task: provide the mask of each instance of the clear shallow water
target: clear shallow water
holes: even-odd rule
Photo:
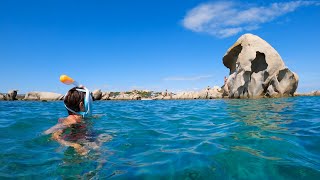
[[[80,156],[71,148],[62,147],[56,142],[50,139],[49,135],[40,134],[55,124],[58,118],[67,115],[62,102],[0,102],[0,179],[7,178],[46,179],[60,179],[76,177],[99,179],[113,178],[118,179],[284,179],[320,179],[320,97],[296,97],[294,98],[250,100],[202,100],[180,101],[106,101],[94,102],[94,114],[100,114],[97,118],[88,120],[88,128],[95,134],[91,137],[98,138],[104,135],[111,135],[112,139],[100,144],[99,148],[92,148],[87,156]]]

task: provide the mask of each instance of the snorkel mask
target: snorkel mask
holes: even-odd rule
[[[82,111],[76,112],[68,107],[66,106],[68,105],[64,104],[66,109],[71,112],[75,114],[81,115],[84,118],[92,115],[92,97],[90,91],[86,88],[84,86],[84,89],[77,88],[76,90],[82,92],[86,93],[85,94],[84,103],[84,107],[85,111]],[[66,97],[67,93],[65,96]]]
[[[66,106],[68,105],[64,104],[66,109],[71,112],[75,114],[81,115],[84,118],[92,115],[92,104],[93,98],[92,100],[91,92],[85,87],[81,85],[75,81],[71,78],[65,75],[61,75],[63,76],[60,76],[60,81],[64,83],[64,84],[68,84],[68,85],[72,84],[76,86],[77,87],[81,87],[84,89],[76,88],[76,90],[80,92],[84,92],[85,94],[84,103],[84,107],[85,111],[82,111],[76,112],[68,107]],[[65,97],[66,97],[68,93],[64,96]]]

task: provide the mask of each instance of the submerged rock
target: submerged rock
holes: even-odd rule
[[[240,37],[232,47],[230,47],[223,58],[223,63],[230,71],[229,77],[225,80],[224,90],[224,94],[232,98],[253,98],[267,96],[274,97],[294,95],[298,85],[298,75],[288,69],[275,49],[265,41],[256,35],[246,34]]]
[[[61,100],[63,99],[63,95],[57,93],[49,92],[30,92],[26,94],[23,100],[32,100],[49,101],[54,101]]]

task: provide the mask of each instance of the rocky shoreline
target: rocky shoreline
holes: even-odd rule
[[[180,92],[176,93],[164,91],[166,92],[143,91],[137,90],[122,92],[103,92],[100,90],[96,90],[92,92],[93,99],[96,101],[121,100],[181,100],[204,99],[224,99],[229,97],[224,95],[223,89],[217,86],[212,88],[208,87],[200,91],[192,91]],[[30,92],[26,94],[18,94],[16,90],[12,90],[7,93],[0,93],[0,101],[59,101],[63,100],[64,95],[52,92]],[[314,91],[306,93],[295,93],[294,96],[320,96],[320,90],[316,90],[318,91]],[[266,96],[265,98],[270,98]]]
[[[216,99],[223,98],[223,91],[220,87],[216,86],[212,88],[208,87],[200,91],[191,91],[181,92],[175,93],[166,91],[162,92],[151,91],[135,90],[124,92],[103,92],[100,90],[95,90],[91,93],[94,100],[177,100],[182,99],[180,100],[187,99]],[[4,100],[11,101],[15,100],[30,101],[56,101],[63,100],[64,95],[52,92],[31,92],[24,94],[17,94],[18,90],[13,90],[6,93],[0,93],[0,100]]]
[[[308,93],[295,93],[298,86],[299,79],[298,75],[290,70],[285,64],[281,57],[275,49],[263,39],[253,34],[244,34],[229,48],[222,59],[222,62],[230,71],[228,76],[224,78],[224,84],[222,87],[218,86],[204,88],[203,90],[198,91],[180,92],[176,93],[167,91],[163,92],[148,91],[134,90],[126,92],[103,92],[100,90],[93,91],[92,94],[95,100],[151,100],[206,99],[235,98],[235,99],[258,98],[266,98],[297,96],[320,96],[320,91],[315,91]],[[0,94],[0,100],[24,100],[47,101],[57,101],[63,99],[63,95],[51,92],[30,92],[24,95],[17,94],[18,90],[12,90],[5,94]]]

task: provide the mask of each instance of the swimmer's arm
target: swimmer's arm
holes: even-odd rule
[[[66,118],[67,119],[65,119],[60,123],[57,124],[44,132],[44,134],[48,135],[49,134],[53,133],[57,131],[62,130],[73,124],[77,123],[76,122],[75,120]]]
[[[44,130],[44,134],[48,135],[49,134],[53,133],[66,128],[67,126],[66,125],[62,123],[59,123],[49,129],[45,131]]]
[[[64,140],[61,138],[62,133],[63,135],[63,130],[59,130],[55,132],[52,134],[52,139],[56,140],[58,142],[62,145],[74,147],[76,143],[72,143]]]
[[[88,153],[88,152],[84,147],[77,143],[69,142],[62,139],[61,136],[63,134],[63,130],[59,130],[55,132],[52,135],[52,139],[56,140],[56,141],[62,145],[67,146],[73,147],[79,154],[83,155]]]

